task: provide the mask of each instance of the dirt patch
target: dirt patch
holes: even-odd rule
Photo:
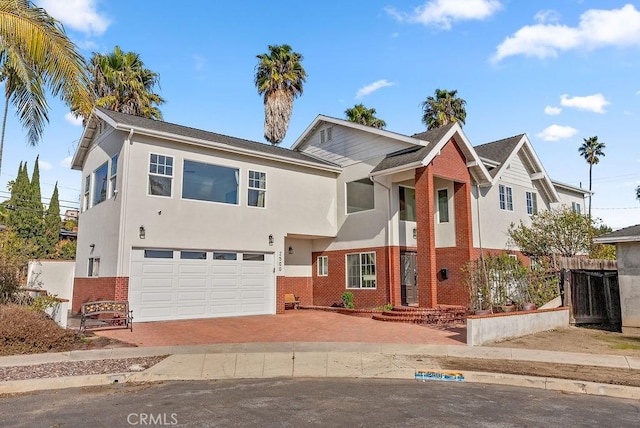
[[[488,345],[495,347],[520,348],[555,351],[629,356],[640,357],[640,337],[625,336],[621,333],[603,330],[592,327],[578,327],[572,326],[568,328],[538,333]]]

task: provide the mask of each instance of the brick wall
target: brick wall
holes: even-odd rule
[[[72,305],[72,312],[79,313],[82,303],[101,300],[128,300],[128,289],[129,277],[95,277],[85,278],[75,277],[74,282]]]
[[[334,251],[316,252],[312,253],[313,261],[313,304],[320,306],[330,306],[334,303],[342,303],[341,296],[343,292],[348,291],[354,293],[354,303],[357,308],[373,308],[391,302],[390,277],[390,266],[398,271],[399,255],[399,249],[391,250],[385,247],[377,247],[373,248],[364,248]],[[364,252],[376,252],[376,289],[346,289],[346,254],[359,253]],[[317,256],[328,256],[328,276],[317,276]],[[389,257],[395,257],[396,252],[398,260],[390,261]],[[399,284],[397,292],[399,300]],[[397,277],[399,278],[399,271]]]
[[[435,233],[434,218],[435,210],[433,174],[433,167],[430,163],[428,166],[416,169],[415,176],[416,210],[417,236],[417,242],[418,256],[417,260],[418,282],[418,303],[420,307],[434,307],[437,303],[437,284],[435,268],[436,264],[435,241]]]
[[[276,280],[276,313],[280,314],[284,312],[284,294],[293,294],[299,298],[301,305],[313,305],[313,296],[312,277],[290,277],[278,276]]]

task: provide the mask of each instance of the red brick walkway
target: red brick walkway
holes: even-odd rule
[[[133,332],[123,329],[97,331],[97,334],[117,339],[140,346],[162,346],[257,342],[356,342],[418,344],[463,345],[466,341],[466,330],[464,326],[448,329],[407,324],[376,321],[369,318],[312,310],[289,310],[284,314],[174,321],[138,323],[133,323]]]

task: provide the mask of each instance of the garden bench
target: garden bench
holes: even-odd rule
[[[287,306],[289,306],[293,307],[295,309],[299,309],[300,302],[298,298],[293,294],[285,294],[284,298],[285,308],[286,310]]]
[[[118,301],[104,300],[102,301],[86,302],[81,305],[81,312],[80,331],[83,332],[88,328],[116,327],[132,329],[132,310],[129,310],[129,301]]]

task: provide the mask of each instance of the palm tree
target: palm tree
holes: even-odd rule
[[[269,53],[257,55],[259,62],[256,67],[255,84],[259,94],[264,96],[265,115],[264,130],[265,139],[276,145],[282,141],[286,134],[292,112],[294,98],[303,93],[303,84],[306,80],[307,75],[301,63],[303,57],[300,53],[293,52],[291,46],[286,45],[268,45]]]
[[[460,122],[464,125],[466,119],[465,100],[457,97],[457,90],[449,91],[442,89],[436,89],[435,94],[435,98],[431,96],[421,103],[423,110],[422,122],[426,125],[428,129],[438,128],[453,122]]]
[[[134,52],[123,52],[119,46],[115,46],[113,52],[108,54],[93,53],[89,66],[89,70],[92,80],[93,89],[96,95],[95,105],[119,112],[158,120],[162,120],[162,115],[157,105],[164,103],[164,99],[157,94],[153,92],[153,87],[159,83],[159,74],[145,68],[140,55]]]
[[[593,165],[599,163],[599,156],[606,156],[602,149],[606,148],[604,143],[598,142],[598,136],[594,136],[592,137],[583,139],[584,143],[579,148],[579,154],[586,160],[589,165],[589,190],[591,193],[592,187],[592,171]],[[592,195],[590,195],[589,200],[588,216],[591,218]]]
[[[636,198],[639,202],[640,200],[640,185],[638,186],[637,186],[635,190],[636,194]]]
[[[29,0],[0,0],[0,80],[5,82],[5,109],[0,140],[0,168],[5,133],[8,105],[11,101],[20,113],[20,120],[24,127],[28,129],[28,143],[35,146],[43,134],[44,124],[48,121],[47,112],[48,108],[43,88],[48,88],[54,96],[60,96],[69,105],[77,105],[76,111],[86,117],[90,113],[93,99],[88,83],[84,60],[66,35],[60,23],[47,14],[45,10],[37,7]]]
[[[353,107],[345,110],[345,114],[348,120],[351,122],[373,127],[378,129],[382,129],[386,126],[386,122],[383,120],[375,117],[376,110],[373,108],[369,109],[362,104],[357,104]]]

